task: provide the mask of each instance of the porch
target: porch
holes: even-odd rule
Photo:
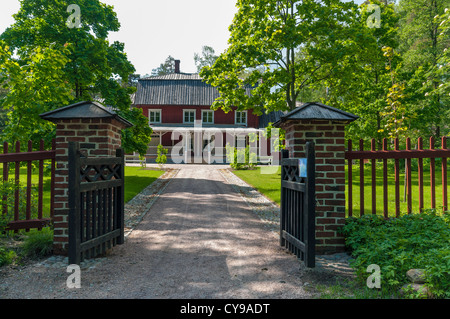
[[[153,132],[151,141],[144,159],[139,157],[137,153],[126,155],[126,163],[154,163],[157,156],[157,147],[161,144],[164,148],[168,149],[168,163],[175,164],[227,164],[226,153],[226,144],[238,148],[244,148],[249,145],[252,152],[256,153],[258,157],[258,163],[264,164],[268,164],[272,162],[272,152],[269,141],[264,137],[264,130],[233,125],[222,125],[208,126],[195,123],[197,124],[174,124],[152,125]]]

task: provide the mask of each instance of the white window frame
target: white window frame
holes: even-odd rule
[[[243,111],[235,111],[235,124],[238,125],[243,125],[247,126],[248,118],[248,114],[247,110]],[[245,113],[245,123],[239,122],[238,121],[238,113]],[[242,119],[242,116],[241,117]]]
[[[212,110],[202,110],[202,123],[207,124],[214,124],[214,111]],[[210,122],[205,122],[204,119],[204,113],[211,114],[212,114],[212,121]]]
[[[149,124],[161,124],[162,122],[162,109],[149,109],[148,112],[148,116]],[[151,112],[159,112],[159,122],[152,122],[151,119]]]
[[[188,124],[194,124],[196,119],[196,110],[194,109],[183,109],[183,123]],[[186,112],[192,112],[194,113],[194,117],[192,122],[186,122],[186,115],[185,117]]]

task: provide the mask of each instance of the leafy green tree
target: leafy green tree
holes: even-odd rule
[[[6,125],[8,111],[0,107],[0,134],[2,133]],[[8,89],[0,85],[0,101],[2,101],[7,95],[9,91],[8,90]],[[1,106],[1,102],[0,104]]]
[[[386,97],[392,84],[390,74],[386,68],[388,59],[384,56],[383,47],[398,48],[398,23],[400,16],[396,13],[394,5],[376,0],[364,2],[355,14],[355,22],[352,35],[355,46],[354,54],[342,62],[346,70],[336,77],[328,79],[325,84],[328,88],[328,93],[323,95],[324,102],[360,116],[361,120],[354,122],[347,126],[347,138],[356,139],[363,138],[367,140],[375,138],[381,148],[382,139],[387,136],[387,132],[381,130],[385,124],[381,113],[385,111],[386,103]],[[380,24],[378,28],[367,23],[373,13],[369,5],[377,5],[380,9]],[[392,58],[392,68],[397,69],[400,65],[401,59],[398,55]]]
[[[437,82],[434,90],[432,95],[437,95],[441,97],[442,104],[444,105],[443,112],[442,116],[444,120],[450,118],[450,108],[448,107],[450,104],[450,45],[447,41],[447,44],[442,53],[438,58],[438,63],[435,69],[436,79]],[[442,29],[438,36],[439,41],[445,41],[450,39],[450,6],[446,8],[444,14],[440,16],[436,19]],[[442,132],[444,136],[449,133],[450,128],[447,121],[447,126],[443,128],[447,131]]]
[[[64,67],[68,61],[67,54],[68,48],[60,48],[55,44],[45,48],[37,47],[29,52],[29,56],[18,61],[14,59],[9,47],[0,41],[0,82],[9,90],[1,101],[3,109],[8,113],[2,135],[3,140],[11,142],[20,141],[24,147],[29,139],[37,143],[42,138],[49,144],[54,135],[54,124],[40,119],[39,114],[46,112],[66,104],[71,100],[70,87],[65,78]]]
[[[208,66],[213,66],[218,57],[215,53],[215,51],[212,47],[208,46],[203,46],[201,56],[199,53],[195,53],[194,56],[194,61],[197,67],[197,72],[200,72],[203,67]]]
[[[229,48],[221,54],[212,67],[205,66],[200,73],[206,82],[216,87],[221,95],[211,106],[215,109],[221,108],[225,111],[229,111],[233,105],[243,109],[254,109],[254,113],[262,113],[264,108],[268,111],[294,109],[301,90],[340,73],[341,68],[340,61],[351,53],[352,45],[347,40],[351,32],[352,19],[357,8],[354,3],[335,0],[316,1],[312,0],[295,1],[251,0],[238,0],[237,5],[238,11],[229,29],[231,33],[229,41]],[[245,94],[248,87],[254,88],[251,95]],[[241,76],[245,72],[247,76]]]
[[[58,0],[22,0],[19,12],[14,15],[15,23],[6,30],[0,37],[10,47],[12,52],[16,52],[20,61],[27,61],[35,48],[44,48],[54,45],[58,49],[62,51],[67,59],[63,68],[63,78],[58,82],[53,82],[52,89],[59,90],[58,86],[62,83],[70,85],[71,102],[97,99],[108,105],[114,106],[120,114],[126,114],[132,117],[127,119],[137,126],[124,133],[125,137],[138,131],[141,137],[147,134],[146,145],[150,140],[151,129],[147,125],[142,126],[144,115],[137,112],[130,112],[131,100],[130,96],[135,91],[134,87],[127,85],[129,78],[135,70],[132,64],[128,61],[124,48],[124,44],[119,42],[110,43],[107,39],[109,32],[119,31],[120,25],[112,6],[104,4],[98,0],[77,0],[81,15],[78,25],[70,26],[71,12],[67,10],[72,1]],[[132,139],[125,139],[125,148]],[[55,100],[49,100],[45,102],[49,104]]]
[[[440,74],[440,60],[450,43],[450,37],[438,36],[443,32],[444,25],[436,17],[443,15],[446,7],[450,7],[450,0],[400,0],[399,9],[402,16],[400,23],[400,44],[399,51],[404,61],[403,78],[408,81],[406,93],[408,109],[412,109],[417,114],[412,124],[414,129],[418,130],[423,134],[435,136],[437,141],[442,134],[442,129],[448,122],[446,115],[448,102],[438,89],[443,78]]]
[[[159,76],[171,74],[175,72],[175,60],[170,54],[166,59],[164,63],[160,64],[160,66],[159,67],[152,70],[151,75],[152,76]]]
[[[127,85],[131,87],[137,87],[137,82],[138,84],[139,79],[141,79],[141,75],[139,74],[131,74],[129,77]]]
[[[90,99],[90,94],[101,93],[105,87],[104,82],[112,78],[120,78],[126,81],[134,69],[133,65],[127,60],[126,55],[123,51],[124,45],[118,41],[111,44],[107,39],[108,33],[118,31],[120,26],[117,16],[112,7],[104,4],[97,0],[82,0],[77,2],[81,11],[81,24],[79,28],[69,28],[66,23],[70,15],[67,11],[70,1],[48,0],[24,0],[18,13],[14,15],[15,23],[6,30],[0,37],[13,49],[18,49],[19,56],[26,56],[29,48],[39,47],[45,47],[52,43],[63,45],[70,43],[69,63],[65,67],[67,78],[72,85],[76,99]]]
[[[407,119],[405,105],[401,102],[404,97],[405,83],[398,83],[397,78],[398,78],[397,71],[393,66],[392,62],[396,53],[393,48],[387,47],[382,49],[389,62],[388,66],[385,68],[390,72],[392,85],[387,96],[387,105],[381,114],[386,120],[386,126],[379,131],[387,131],[389,138],[398,138],[405,135],[404,134],[407,130],[405,123]]]
[[[450,95],[450,83],[449,79],[450,73],[450,44],[447,44],[443,51],[443,53],[440,57],[438,61],[439,65],[438,72],[440,76],[441,82],[439,85],[443,93],[449,93],[446,95]],[[439,35],[439,39],[443,41],[450,39],[450,6],[445,9],[445,13],[438,19],[439,24],[442,28],[441,27],[441,32]]]

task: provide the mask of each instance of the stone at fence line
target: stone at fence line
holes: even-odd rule
[[[425,271],[422,269],[411,269],[406,272],[407,279],[412,283],[405,284],[401,288],[399,293],[403,294],[407,291],[413,290],[414,292],[418,293],[420,298],[432,298],[433,296],[429,289],[425,284],[426,280]]]
[[[400,293],[403,294],[407,291],[409,291],[412,289],[414,292],[419,293],[418,297],[421,298],[432,298],[433,296],[429,289],[426,285],[422,284],[410,283],[403,285],[400,290]]]
[[[420,269],[411,269],[407,271],[406,275],[409,281],[416,284],[424,284],[425,282],[425,274],[424,270]]]

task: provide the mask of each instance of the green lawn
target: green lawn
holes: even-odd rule
[[[160,170],[147,169],[143,169],[140,167],[127,167],[125,169],[125,203],[126,203],[161,176],[165,172]],[[46,173],[43,180],[43,186],[44,190],[43,199],[43,208],[44,218],[49,216],[50,204],[50,174]],[[26,185],[27,181],[27,170],[25,166],[20,169],[20,180],[23,185]],[[38,180],[38,171],[37,169],[33,171],[32,178],[32,182],[37,188]],[[14,179],[14,169],[11,169],[9,173],[9,180]],[[0,179],[3,177],[1,169],[0,171]]]
[[[261,174],[261,168],[253,170],[234,170],[233,173],[249,184],[257,189],[264,195],[279,205],[280,203],[280,169],[277,173],[267,174]],[[372,214],[372,200],[371,196],[372,192],[371,179],[371,166],[366,164],[365,169],[364,192],[365,192],[364,205],[364,214]],[[354,164],[352,177],[353,185],[353,216],[359,216],[360,207],[359,184],[359,166]],[[395,216],[395,186],[393,169],[388,170],[388,204],[389,216]],[[376,196],[377,210],[377,214],[383,215],[383,176],[382,167],[377,167]],[[419,203],[418,190],[418,175],[417,170],[412,169],[412,206],[413,212],[418,212]],[[430,171],[424,171],[424,208],[431,208],[430,175]],[[435,179],[436,181],[436,208],[442,207],[442,189],[441,172],[440,168],[436,167]],[[407,210],[407,203],[403,201],[404,197],[404,171],[400,176],[400,211],[404,214]],[[349,189],[346,185],[346,197]],[[346,168],[346,179],[348,173]],[[348,211],[348,203],[346,205]]]
[[[277,172],[269,174],[261,174],[265,172],[263,167],[262,172],[260,166],[255,169],[249,170],[236,170],[232,171],[234,174],[252,186],[269,199],[276,203],[280,206],[280,200],[281,194],[280,190],[281,184],[281,170],[278,166]]]
[[[371,165],[366,164],[364,170],[364,214],[372,214],[372,190]],[[352,179],[353,183],[352,187],[353,201],[353,216],[359,216],[360,212],[360,189],[359,164],[357,167],[353,167],[352,172]],[[376,209],[377,215],[383,215],[383,172],[381,166],[377,166],[376,175]],[[395,174],[393,168],[388,169],[388,210],[390,218],[395,216]],[[412,169],[411,175],[412,179],[412,212],[419,212],[419,198],[418,175],[417,169]],[[436,208],[442,208],[442,184],[441,169],[436,164],[435,182]],[[431,208],[430,171],[424,171],[423,176],[424,186],[423,190],[424,196],[424,209]],[[407,212],[407,203],[404,199],[405,191],[405,172],[401,169],[400,178],[400,211],[402,214]],[[348,186],[346,186],[346,198],[348,198]],[[346,167],[346,180],[348,180],[348,172]],[[348,211],[348,203],[346,205]]]
[[[133,198],[138,194],[145,188],[159,178],[165,172],[161,170],[145,169],[140,168],[142,167],[128,167],[128,165],[125,169],[125,203],[126,203]]]

